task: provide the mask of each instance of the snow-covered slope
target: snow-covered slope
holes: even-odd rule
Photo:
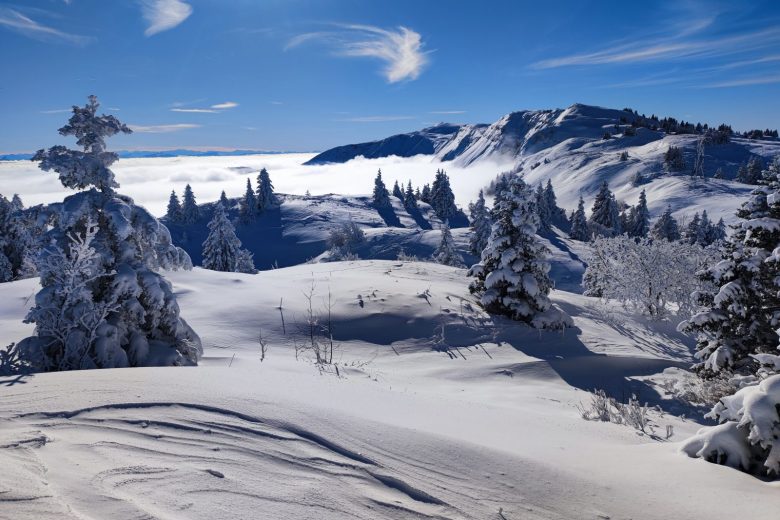
[[[674,435],[667,441],[640,434],[627,427],[581,420],[576,405],[588,399],[585,391],[598,385],[619,396],[631,391],[671,412],[680,412],[662,389],[646,376],[690,362],[690,343],[669,324],[648,323],[615,307],[604,308],[588,298],[557,291],[552,298],[574,316],[576,328],[564,332],[540,332],[481,313],[468,293],[463,270],[430,264],[381,261],[363,261],[299,266],[251,275],[203,271],[169,273],[185,319],[201,334],[206,356],[200,367],[85,371],[0,379],[0,519],[142,518],[463,519],[510,519],[689,518],[770,520],[780,506],[780,488],[738,472],[678,454],[679,443],[699,428],[697,421],[652,413],[660,430],[673,425]],[[321,373],[303,356],[296,362],[293,346],[312,282],[319,310],[331,293],[339,377],[332,370]],[[31,327],[20,323],[36,280],[0,284],[3,343],[23,338]],[[432,348],[440,326],[450,354]],[[270,348],[261,364],[257,339],[261,331]]]

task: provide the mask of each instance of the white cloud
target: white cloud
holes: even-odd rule
[[[417,119],[413,116],[383,116],[366,116],[341,119],[335,120],[341,122],[386,122]]]
[[[780,75],[772,75],[768,76],[764,76],[745,78],[721,82],[715,83],[708,85],[703,85],[703,88],[725,88],[732,87],[756,85],[773,84],[780,83]]]
[[[148,26],[144,34],[148,37],[153,35],[176,27],[189,17],[192,13],[192,7],[188,4],[180,0],[142,0],[141,5],[143,18],[147,21]]]
[[[152,125],[148,126],[138,125],[129,125],[130,129],[139,133],[168,133],[201,127],[201,125],[195,124],[169,124],[167,125]]]
[[[217,113],[218,111],[213,109],[199,108],[172,108],[169,110],[173,112],[186,113]]]
[[[401,25],[395,30],[387,30],[379,27],[366,25],[349,25],[339,24],[340,31],[324,31],[307,33],[295,36],[285,45],[285,50],[289,50],[311,41],[323,41],[336,48],[337,55],[349,57],[365,57],[378,59],[385,63],[383,74],[389,83],[417,79],[428,63],[428,52],[423,51],[423,42],[420,34]]]
[[[44,114],[55,114],[71,112],[73,110],[71,109],[53,109],[49,110],[40,110],[39,113]]]
[[[3,7],[0,7],[0,26],[10,29],[31,38],[43,41],[53,41],[64,42],[76,45],[84,45],[90,42],[92,38],[84,36],[67,33],[54,28],[39,23],[19,12],[15,10]]]
[[[238,106],[238,103],[227,101],[229,102],[227,102],[211,105],[211,109],[222,110],[227,109],[234,108]]]

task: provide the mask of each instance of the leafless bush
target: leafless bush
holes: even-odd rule
[[[596,390],[591,395],[591,401],[588,406],[576,405],[583,419],[591,421],[600,421],[626,425],[631,427],[643,433],[654,434],[654,427],[648,414],[648,408],[646,404],[642,405],[636,396],[632,394],[627,403],[622,403],[611,397],[607,396],[606,392],[602,390]]]

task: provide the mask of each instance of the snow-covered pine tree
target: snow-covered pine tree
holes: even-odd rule
[[[448,223],[444,222],[441,227],[441,240],[436,250],[434,251],[433,256],[434,261],[440,264],[455,267],[465,267],[461,256],[456,250],[453,238]]]
[[[712,244],[718,241],[722,241],[726,239],[727,235],[726,230],[726,226],[722,218],[720,218],[717,223],[717,224],[711,227],[710,232],[708,236],[708,243]]]
[[[167,207],[166,216],[169,222],[173,223],[177,223],[181,221],[182,217],[182,210],[181,205],[177,196],[175,190],[172,190]]]
[[[201,351],[199,338],[180,316],[176,297],[169,283],[152,269],[192,267],[185,251],[172,246],[168,230],[143,208],[134,205],[132,199],[113,192],[117,184],[109,166],[119,158],[115,153],[106,151],[105,139],[120,132],[129,133],[129,129],[113,116],[97,115],[98,101],[93,95],[85,107],[73,107],[73,117],[59,131],[62,136],[75,136],[82,150],[70,150],[62,145],[38,151],[34,158],[43,170],[57,172],[64,186],[84,190],[69,196],[61,203],[48,205],[39,217],[51,226],[44,239],[46,246],[36,259],[42,287],[25,321],[35,324],[35,335],[22,340],[14,348],[25,367],[33,371],[44,371],[135,366],[195,364]]]
[[[203,244],[202,263],[204,268],[217,271],[230,272],[235,272],[241,249],[241,242],[235,234],[235,229],[221,203],[216,203],[211,221],[208,224],[209,233]]]
[[[566,221],[567,219],[565,211],[557,205],[557,197],[555,193],[554,188],[550,179],[548,179],[544,192],[546,204],[550,214],[552,223],[560,223]]]
[[[230,204],[228,199],[224,190],[221,193],[219,200],[225,210],[228,211],[230,207]]]
[[[182,216],[181,221],[186,224],[194,224],[200,217],[200,213],[193,190],[188,183],[185,188],[181,212]]]
[[[375,184],[373,192],[373,204],[375,208],[380,209],[390,208],[391,204],[389,197],[389,193],[382,179],[382,173],[380,168],[375,179]]]
[[[607,182],[603,181],[593,204],[589,221],[589,226],[592,234],[604,236],[613,236],[620,233],[619,214],[616,202],[612,193],[609,189]]]
[[[429,204],[430,202],[430,196],[431,192],[430,185],[426,183],[423,187],[421,192],[421,196],[420,200],[424,202]]]
[[[696,231],[695,243],[704,246],[708,245],[713,242],[709,239],[713,236],[713,226],[710,220],[706,210],[703,210],[698,228]]]
[[[737,216],[743,220],[724,244],[721,261],[701,273],[702,278],[713,283],[717,288],[715,292],[701,292],[697,294],[698,303],[706,309],[680,325],[679,329],[697,334],[697,371],[705,378],[725,371],[745,375],[756,374],[762,368],[754,355],[777,354],[780,299],[777,283],[780,278],[780,262],[774,261],[773,253],[780,242],[780,197],[774,182],[771,188],[763,187],[756,189],[749,200],[738,210]]]
[[[11,263],[8,258],[2,250],[4,245],[2,240],[0,240],[0,283],[8,282],[14,279],[14,275],[13,270]]]
[[[24,205],[21,198],[18,194],[15,193],[12,198],[11,201],[11,207],[13,212],[20,212],[24,209]]]
[[[417,211],[417,202],[412,186],[411,182],[409,179],[403,199],[405,208],[410,212]]]
[[[589,240],[590,236],[587,219],[586,218],[583,198],[580,196],[577,209],[572,215],[570,222],[570,230],[569,237],[575,240],[584,241]]]
[[[257,182],[257,208],[261,213],[266,210],[276,206],[278,203],[270,177],[269,173],[266,168],[262,168],[258,175]]]
[[[538,184],[535,193],[535,204],[538,216],[539,228],[541,230],[549,231],[551,228],[552,222],[551,224],[552,217],[550,209],[547,204],[547,200],[543,186]]]
[[[476,202],[469,205],[471,226],[470,242],[469,243],[471,253],[475,255],[481,255],[482,250],[486,247],[491,231],[491,225],[489,213],[485,201],[483,190],[480,191]]]
[[[491,214],[493,223],[488,245],[482,252],[480,263],[472,266],[468,273],[476,278],[469,286],[470,292],[479,295],[480,303],[488,312],[505,315],[513,319],[523,321],[536,328],[561,328],[572,324],[572,319],[553,305],[548,297],[552,284],[548,274],[551,265],[547,262],[547,249],[539,240],[536,234],[538,222],[535,206],[535,194],[517,175],[507,182],[509,187],[496,196]]]
[[[617,200],[614,194],[611,194],[609,209],[610,213],[610,219],[612,223],[611,233],[615,235],[620,235],[623,231],[622,224],[620,218],[620,204]]]
[[[392,191],[392,195],[402,201],[404,200],[404,196],[402,191],[397,180],[396,180],[393,187]]]
[[[246,249],[240,249],[237,255],[235,267],[235,272],[250,274],[256,274],[257,270],[254,264],[253,255],[251,252]]]
[[[634,237],[646,237],[649,230],[649,210],[648,210],[646,194],[645,190],[643,189],[640,194],[639,200],[637,204],[633,209],[631,216],[630,229],[623,231],[628,231],[629,236]]]
[[[450,185],[449,177],[442,168],[436,171],[436,176],[431,189],[431,201],[430,203],[436,214],[442,221],[447,220],[454,216],[457,212],[457,208],[455,205],[455,198]]]
[[[699,237],[699,232],[701,225],[701,216],[697,211],[689,223],[686,226],[683,236],[686,241],[691,244],[696,244]]]
[[[247,178],[246,190],[244,196],[241,200],[240,204],[239,217],[240,221],[245,224],[252,222],[255,218],[258,205],[256,196],[251,184],[251,180]]]
[[[675,218],[673,217],[671,205],[667,205],[667,207],[654,224],[650,234],[652,238],[660,240],[675,241],[680,240],[681,237],[678,224]]]

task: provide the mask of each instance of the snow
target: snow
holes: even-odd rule
[[[474,306],[462,270],[426,262],[360,261],[296,266],[252,275],[195,270],[165,273],[173,284],[182,313],[201,336],[205,352],[200,366],[188,368],[144,368],[58,373],[0,379],[0,492],[0,518],[123,518],[143,516],[201,518],[492,518],[502,509],[506,518],[774,518],[780,502],[779,487],[735,471],[678,455],[679,442],[702,427],[698,421],[654,414],[657,422],[674,426],[675,434],[669,442],[652,439],[624,426],[582,421],[575,406],[590,399],[585,391],[598,384],[616,395],[631,388],[652,404],[671,405],[645,376],[691,363],[691,343],[670,324],[648,322],[613,305],[604,306],[577,294],[552,291],[552,301],[574,317],[574,330],[540,332],[485,315]],[[280,299],[288,328],[304,314],[304,291],[315,281],[318,302],[331,290],[335,298],[334,329],[341,375],[321,374],[306,360],[297,361],[280,319]],[[32,279],[0,285],[0,324],[4,343],[29,335],[30,327],[20,322],[38,282]],[[430,338],[441,323],[453,356],[431,350]],[[266,361],[259,362],[258,331],[270,342]],[[707,500],[690,499],[706,492]]]

